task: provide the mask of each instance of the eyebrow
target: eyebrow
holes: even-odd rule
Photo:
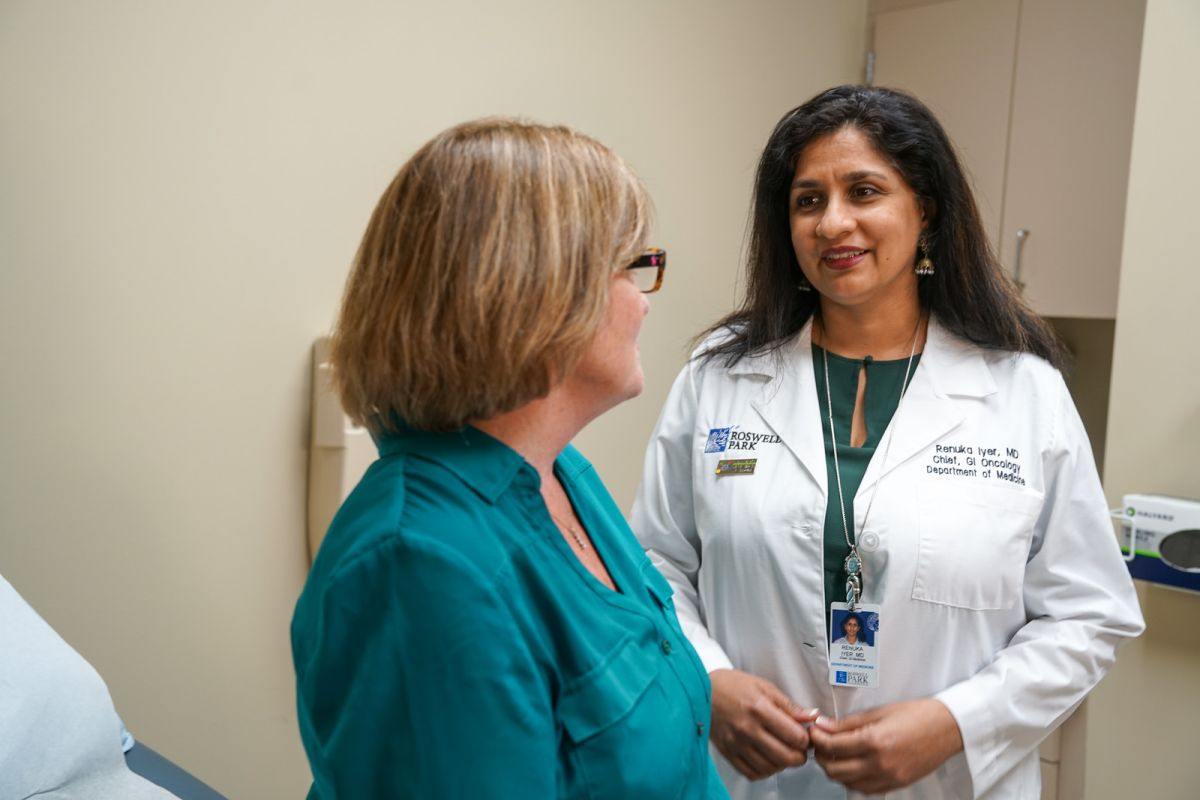
[[[852,183],[871,178],[887,181],[888,176],[879,172],[867,170],[860,170],[846,173],[841,177],[841,181],[847,183]],[[792,189],[819,188],[820,182],[809,179],[802,179],[793,182]]]

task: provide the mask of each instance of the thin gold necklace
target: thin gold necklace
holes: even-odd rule
[[[548,512],[552,518],[560,528],[570,534],[581,550],[585,551],[589,549],[588,545],[584,540],[575,526],[569,523],[564,521],[552,512]]]

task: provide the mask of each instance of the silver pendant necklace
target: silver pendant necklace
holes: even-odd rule
[[[583,539],[576,527],[564,521],[560,518],[552,513],[549,514],[560,528],[568,533],[574,540],[582,551],[588,550],[589,546]]]
[[[836,441],[828,365],[828,349],[822,346],[826,395],[830,436],[833,454],[839,503],[845,539],[850,551],[844,562],[844,568],[847,574],[846,587],[846,603],[852,612],[858,607],[864,584],[862,561],[857,546],[857,535],[852,537],[846,514]],[[893,415],[893,422],[884,451],[880,469],[881,478],[877,482],[863,517],[862,529],[865,529],[879,486],[898,422],[897,417],[907,390],[921,325],[920,318],[913,338],[902,384],[900,397]]]

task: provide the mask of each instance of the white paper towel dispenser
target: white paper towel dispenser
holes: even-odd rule
[[[369,466],[377,457],[377,450],[367,430],[354,424],[345,414],[332,383],[332,371],[328,359],[330,344],[328,337],[322,337],[315,342],[312,353],[312,387],[308,485],[307,527],[310,564],[337,510]]]
[[[1121,519],[1123,538],[1121,548],[1126,557],[1131,575],[1135,578],[1181,589],[1200,592],[1200,502],[1188,499],[1148,494],[1131,494],[1123,496],[1123,508],[1118,511]]]

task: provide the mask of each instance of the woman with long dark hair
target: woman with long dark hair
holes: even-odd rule
[[[676,382],[650,443],[632,527],[673,587],[680,621],[709,671],[713,689],[712,742],[723,757],[718,764],[734,798],[844,797],[846,790],[899,798],[1037,797],[1039,780],[1037,744],[1077,706],[1112,663],[1117,645],[1144,627],[1131,582],[1120,559],[1088,441],[1061,375],[1064,353],[1048,325],[1027,307],[991,252],[967,181],[946,133],[927,108],[911,96],[887,89],[847,86],[826,91],[782,117],[762,153],[755,182],[746,297],[741,307],[710,330]],[[832,613],[871,614],[874,659],[843,663],[829,647]]]

